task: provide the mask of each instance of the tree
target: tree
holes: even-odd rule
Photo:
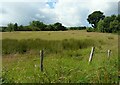
[[[62,25],[62,24],[58,22],[53,25],[55,29],[55,31],[59,30]]]
[[[113,20],[115,21],[110,22],[110,29],[113,31],[111,32],[116,32],[120,30],[120,24],[118,20]]]
[[[101,20],[98,22],[97,29],[99,32],[105,32],[104,26],[104,22],[105,21]]]
[[[6,32],[7,30],[6,31],[7,27],[3,26],[1,27],[0,28],[0,32]]]
[[[62,24],[58,22],[54,24],[54,27],[56,31],[59,30],[63,30],[61,31],[67,30],[66,27],[62,26]]]
[[[40,30],[45,30],[46,25],[42,22],[38,21],[33,21],[31,22],[30,23],[30,28],[33,28],[37,29],[37,31],[39,27]],[[36,28],[37,26],[38,28]],[[33,30],[34,30],[35,29],[33,29]]]
[[[54,31],[55,30],[54,26],[50,24],[51,25],[47,25],[45,29],[47,31]]]
[[[118,14],[118,17],[117,15],[116,20],[118,20],[120,23],[120,14]]]
[[[18,31],[18,26],[16,22],[14,25],[14,30],[17,31]]]
[[[18,27],[19,31],[24,31],[24,29],[23,25],[21,25]]]
[[[14,31],[14,24],[13,23],[9,23],[7,29],[5,30],[12,32],[10,31]]]
[[[112,33],[112,30],[110,28],[110,23],[116,19],[116,15],[110,15],[112,16],[108,16],[104,18],[104,26],[105,32]]]
[[[106,15],[102,15],[104,14],[100,11],[94,11],[93,13],[88,16],[87,20],[91,25],[92,27],[96,28],[97,27],[97,23],[98,23],[100,19],[103,20],[105,16]]]
[[[109,21],[114,21],[115,20],[117,16],[115,15],[111,15],[110,19],[112,19]]]
[[[108,16],[104,18],[104,19],[99,21],[97,27],[100,32],[108,32],[106,33],[118,32],[120,28],[119,29],[120,25],[120,23],[119,25],[120,21],[119,23],[120,16],[112,15],[110,16]]]

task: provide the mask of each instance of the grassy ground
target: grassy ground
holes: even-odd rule
[[[84,31],[86,30],[82,30],[80,31],[44,31],[38,32],[40,31],[36,32],[8,32],[2,33],[2,39],[7,39],[5,38],[11,39],[15,39],[19,40],[24,39],[36,39],[40,38],[38,39],[53,40],[58,40],[69,39],[73,38],[74,39],[80,39],[78,40],[82,39],[91,38],[95,40],[100,39],[100,40],[104,39],[103,40],[107,39],[108,41],[108,38],[113,38],[117,39],[118,38],[117,35],[110,34],[106,33],[89,32]]]
[[[56,32],[51,32],[47,31],[45,32],[10,32],[2,33],[3,49],[3,57],[2,55],[3,63],[3,73],[2,71],[3,78],[3,82],[6,83],[117,83],[118,81],[118,35],[115,34],[101,33],[92,32],[90,33],[83,31],[63,31],[65,32],[60,31]],[[40,72],[40,63],[39,50],[43,48],[45,48],[44,63],[44,72]],[[89,56],[91,49],[92,46],[95,46],[95,54],[94,54],[92,62],[89,64],[88,62]],[[109,48],[112,52],[109,59],[107,56],[107,51]],[[17,49],[20,48],[22,49]]]

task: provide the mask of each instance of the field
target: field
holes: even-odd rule
[[[49,32],[51,31],[33,32],[8,32],[2,33],[2,79],[3,83],[118,83],[118,73],[119,75],[118,68],[118,35],[116,34],[104,33],[91,32],[87,32],[84,30],[80,31],[55,31]],[[40,70],[40,56],[39,51],[44,48],[44,63],[43,61],[44,68],[42,73]],[[88,63],[90,53],[93,46],[95,47],[95,50],[92,61],[91,63]],[[109,58],[107,52],[108,50],[112,50]]]

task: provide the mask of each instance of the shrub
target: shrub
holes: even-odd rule
[[[87,27],[87,32],[94,32],[95,31],[94,28],[90,27],[88,29]]]

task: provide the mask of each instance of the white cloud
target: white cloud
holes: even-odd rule
[[[78,0],[59,0],[59,2],[60,3],[56,4],[55,9],[60,19],[59,19],[61,22],[67,26],[77,26],[84,25],[88,24],[86,18],[87,20],[87,16],[94,11],[99,10],[103,12],[107,15],[116,14],[117,12],[118,7],[117,4],[117,0],[113,2],[109,0],[104,1],[102,0],[84,0],[86,1]]]
[[[7,0],[1,0],[0,2],[2,2],[2,6],[0,6],[0,10],[2,10],[2,15],[0,12],[0,22],[1,20],[3,25],[10,23],[8,22],[13,22],[13,23],[17,22],[17,23],[26,25],[27,24],[31,21],[34,20],[39,20],[44,22],[45,23],[49,24],[57,22],[61,22],[63,25],[68,26],[74,26],[89,25],[86,19],[87,19],[87,16],[94,11],[99,10],[103,12],[104,12],[105,15],[110,15],[119,13],[118,12],[118,0],[114,0],[114,3],[113,0],[79,0],[29,0],[33,3],[28,2],[28,0],[24,0],[22,3],[22,0],[18,2],[17,1],[19,0],[8,0],[8,3]],[[47,2],[51,2],[52,3],[47,3]]]
[[[13,23],[18,22],[16,23],[21,24],[25,25],[29,23],[30,21],[35,19],[36,18],[35,14],[39,13],[39,7],[44,8],[45,3],[42,2],[38,4],[39,3],[28,3],[18,2],[20,3],[16,2],[6,2],[8,3],[4,2],[6,3],[2,3],[2,9],[1,7],[2,13],[0,13],[0,14],[2,18],[0,18],[0,22],[1,20],[3,25],[4,25],[11,22]]]

